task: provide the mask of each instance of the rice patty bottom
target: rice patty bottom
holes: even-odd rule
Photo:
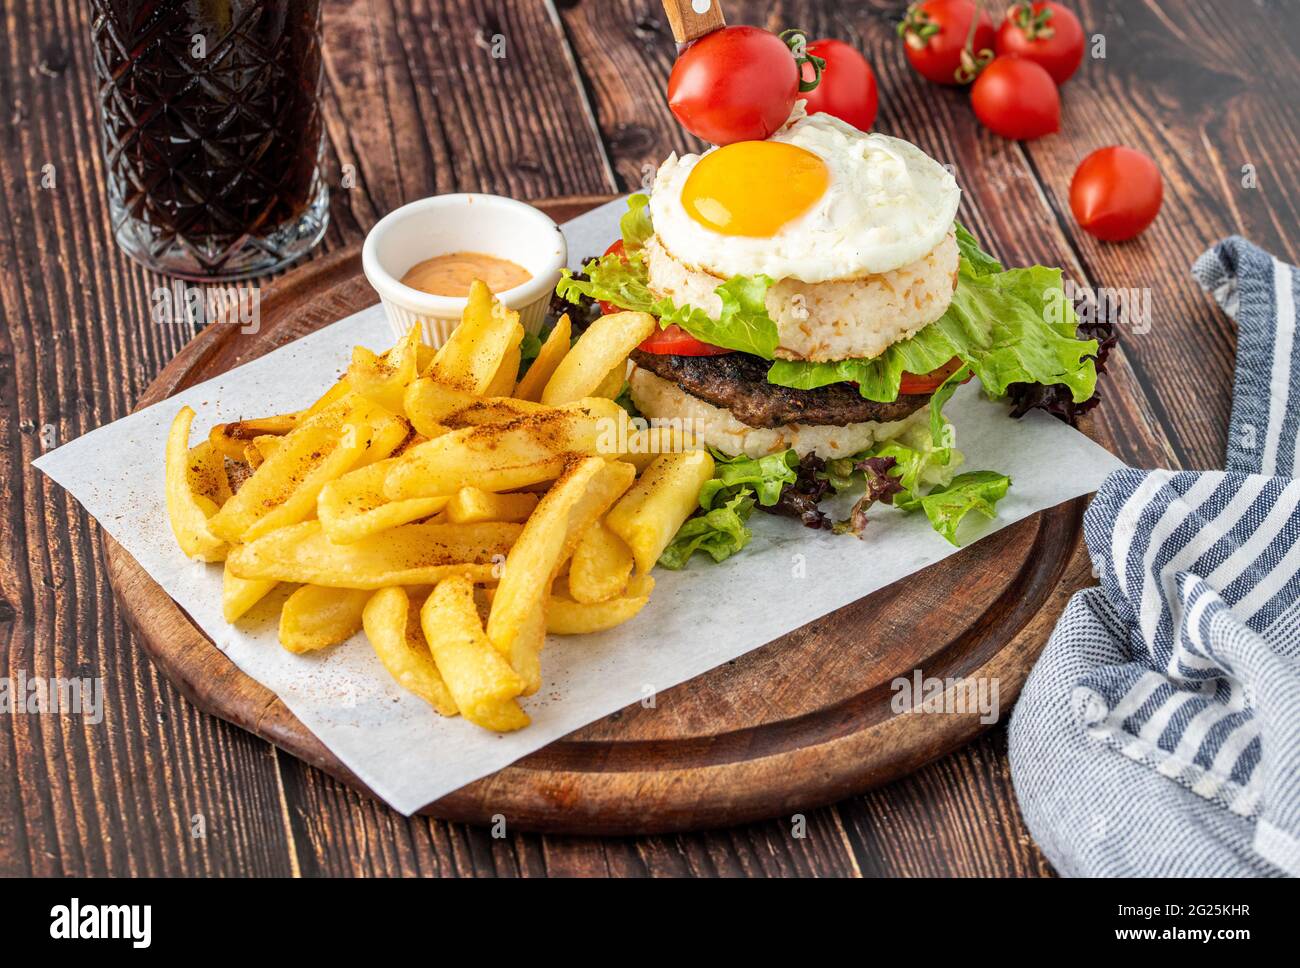
[[[772,428],[754,428],[738,420],[729,410],[717,407],[688,393],[675,384],[659,377],[644,368],[634,366],[629,377],[629,389],[633,402],[646,417],[689,421],[686,426],[698,433],[700,442],[729,455],[744,455],[755,458],[793,448],[800,457],[812,452],[823,459],[846,457],[862,452],[878,441],[893,439],[914,426],[927,427],[929,420],[929,404],[925,405],[903,420],[884,422],[871,421],[840,426],[827,425],[787,424]]]
[[[943,315],[951,301],[957,281],[959,254],[954,236],[950,232],[939,245],[920,260],[886,273],[809,284],[792,278],[777,281],[767,290],[766,308],[779,329],[777,357],[818,362],[877,357],[892,344],[910,336]],[[721,300],[713,291],[727,280],[676,260],[656,234],[645,245],[649,287],[658,298],[667,297],[677,305],[691,305],[717,319],[721,311]]]

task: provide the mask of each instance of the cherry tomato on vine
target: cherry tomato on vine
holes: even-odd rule
[[[838,118],[864,131],[868,131],[874,122],[878,107],[878,90],[874,72],[865,57],[853,46],[835,39],[819,39],[806,44],[807,53],[825,60],[820,81],[814,89],[804,94],[809,114],[826,113]],[[802,68],[802,76],[805,81],[813,81],[815,72],[812,63],[805,63]]]
[[[1147,228],[1158,214],[1163,198],[1162,178],[1154,161],[1144,153],[1122,146],[1110,146],[1098,150],[1087,156],[1075,171],[1070,188],[1070,206],[1075,218],[1084,229],[1103,241],[1123,241],[1133,238]]]
[[[668,84],[668,105],[686,130],[718,146],[746,140],[765,140],[788,119],[798,94],[807,87],[800,74],[805,63],[815,64],[811,71],[816,75],[821,65],[805,55],[806,40],[799,31],[787,31],[780,36],[754,26],[731,26],[709,33],[686,48],[675,62]]]
[[[903,21],[898,25],[898,33],[905,43],[905,53],[912,66],[927,79],[939,84],[969,84],[980,67],[991,60],[994,54],[995,30],[991,18],[971,0],[924,0],[910,6]]]
[[[1055,2],[1017,2],[1009,8],[996,36],[996,51],[998,55],[1015,54],[1039,64],[1047,71],[1058,86],[1066,82],[1077,70],[1083,58],[1085,42],[1083,30],[1078,19],[1072,11]]]
[[[1017,56],[999,56],[982,71],[972,87],[971,98],[973,109],[982,124],[1000,136],[1014,140],[1028,140],[1058,131],[1060,119],[1060,99],[1058,89],[1047,71],[1037,63]]]

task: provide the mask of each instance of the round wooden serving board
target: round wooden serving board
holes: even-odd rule
[[[485,822],[501,814],[517,829],[596,834],[648,833],[721,826],[781,815],[831,802],[903,775],[967,742],[983,730],[978,713],[894,714],[892,680],[920,668],[926,677],[992,677],[998,680],[1001,715],[1005,717],[1071,593],[1093,582],[1081,536],[1082,498],[998,531],[950,558],[658,696],[654,709],[632,705],[426,807],[424,812],[448,819]],[[235,723],[361,790],[366,788],[268,690],[238,670],[120,546],[104,536],[111,583],[142,644],[167,676],[201,709]],[[237,326],[214,324],[196,336],[153,382],[137,406],[150,405],[377,302],[354,248],[306,264],[262,291],[260,332],[242,335]],[[608,199],[571,197],[540,204],[560,223]],[[707,623],[708,603],[685,603]]]

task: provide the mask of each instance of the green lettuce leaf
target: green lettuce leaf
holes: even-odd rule
[[[753,491],[743,488],[723,504],[687,520],[661,555],[657,564],[671,570],[678,570],[685,566],[695,551],[704,551],[716,562],[720,562],[742,550],[750,540],[753,533],[745,526],[754,506]]]
[[[973,509],[990,518],[995,517],[995,504],[1006,494],[1011,482],[1006,475],[990,471],[954,473],[963,461],[962,455],[950,446],[951,434],[946,426],[937,434],[914,427],[892,440],[881,442],[851,460],[858,461],[874,457],[892,457],[896,463],[886,472],[897,479],[903,489],[892,497],[892,505],[903,513],[922,509],[934,529],[952,543],[957,544],[957,529],[966,514]],[[940,438],[950,445],[939,446]]]
[[[556,289],[558,296],[576,303],[581,295],[613,304],[627,310],[649,312],[654,308],[655,299],[648,287],[643,255],[637,252],[628,255],[626,261],[615,254],[604,255],[587,263],[583,270],[589,279],[584,280],[576,279],[570,269],[563,269]]]
[[[930,416],[929,420],[932,441],[935,447],[951,447],[953,436],[951,425],[942,414],[942,409],[958,388],[971,374],[970,366],[963,366],[950,375],[932,394],[930,402]]]
[[[960,222],[954,222],[954,233],[961,258],[966,261],[975,275],[986,275],[1003,271],[1003,267],[1001,263],[982,249],[980,245],[967,229]]]
[[[918,499],[919,506],[923,509],[933,528],[954,545],[958,545],[957,532],[962,519],[971,511],[976,511],[990,519],[995,518],[997,502],[1005,496],[1011,483],[1009,476],[990,471],[979,471],[957,475],[949,485],[937,487]]]
[[[722,309],[716,321],[703,311],[689,306],[677,307],[667,298],[654,304],[650,311],[660,317],[661,327],[675,323],[699,340],[768,359],[773,358],[779,339],[777,326],[765,309],[765,295],[773,280],[764,274],[752,277],[735,276],[714,290],[722,301]]]
[[[628,209],[620,219],[620,229],[625,252],[633,252],[639,250],[654,233],[648,210],[649,196],[638,193],[628,197]]]
[[[776,504],[785,485],[797,482],[798,454],[792,449],[755,459],[744,456],[730,457],[711,449],[715,462],[714,477],[702,486],[699,497],[700,508],[707,510],[729,499],[742,489],[748,488],[756,497],[759,504],[769,508]]]
[[[929,427],[918,426],[909,428],[896,438],[878,443],[867,451],[854,457],[855,462],[872,457],[892,457],[896,461],[890,475],[898,478],[904,490],[893,498],[893,505],[903,510],[913,510],[918,497],[934,487],[948,484],[965,457],[951,445],[954,435],[948,422],[942,419],[938,434],[934,432],[933,421]]]

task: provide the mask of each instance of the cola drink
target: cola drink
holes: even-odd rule
[[[191,280],[230,280],[271,272],[310,250],[324,233],[328,217],[328,192],[321,173],[323,138],[321,102],[320,0],[91,0],[93,46],[114,238],[129,255],[152,269]]]

